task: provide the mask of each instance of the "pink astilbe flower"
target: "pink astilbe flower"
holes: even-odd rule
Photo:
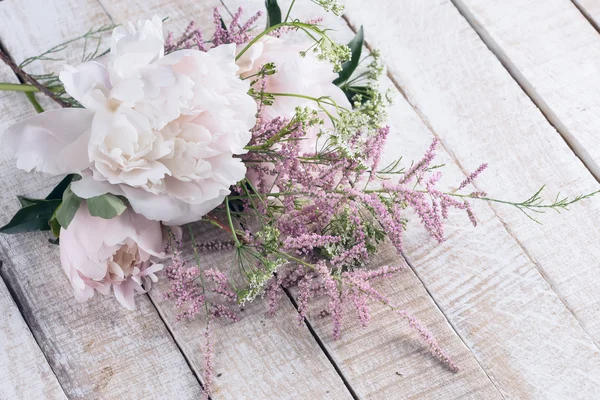
[[[259,11],[243,24],[240,25],[240,19],[243,12],[242,7],[239,7],[237,11],[233,16],[232,20],[228,28],[225,28],[222,18],[217,7],[213,9],[213,22],[216,28],[213,38],[213,43],[214,47],[224,44],[234,43],[238,45],[250,41],[251,37],[249,31],[263,13]]]
[[[166,54],[179,50],[186,49],[190,49],[196,46],[201,51],[207,51],[204,41],[201,29],[195,27],[195,21],[191,21],[177,40],[174,39],[174,35],[171,31],[166,36],[164,48]]]
[[[206,317],[221,317],[234,322],[239,319],[231,307],[237,301],[237,296],[231,288],[227,276],[218,270],[210,269],[203,271],[196,265],[188,266],[182,255],[181,248],[181,241],[174,240],[174,244],[171,248],[172,256],[171,263],[166,269],[166,275],[171,284],[170,289],[165,294],[165,298],[174,299],[177,307],[184,309],[177,317],[178,321],[188,318],[193,318],[202,312],[207,313]]]
[[[429,330],[427,330],[419,320],[404,310],[401,310],[395,307],[388,298],[373,288],[361,270],[357,272],[350,272],[344,273],[343,277],[348,284],[355,297],[363,297],[364,301],[356,300],[354,301],[360,316],[366,312],[364,311],[366,298],[370,298],[379,302],[387,306],[408,322],[410,327],[414,329],[428,346],[430,353],[450,369],[454,372],[458,371],[458,367],[454,362],[442,349]],[[388,274],[387,270],[382,275]]]
[[[212,322],[209,318],[204,332],[203,365],[203,399],[208,400],[210,397],[214,374],[214,342],[212,326]]]
[[[487,169],[488,165],[487,163],[483,163],[461,183],[457,190],[461,190],[462,189],[473,182],[485,169]]]

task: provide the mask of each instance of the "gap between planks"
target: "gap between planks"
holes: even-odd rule
[[[579,0],[571,0],[574,5],[578,10],[586,19],[595,30],[599,33],[600,33],[600,26],[594,18],[587,10],[583,5],[579,3]]]

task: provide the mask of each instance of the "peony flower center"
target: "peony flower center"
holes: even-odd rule
[[[130,244],[125,244],[113,254],[112,258],[109,262],[109,277],[111,281],[122,281],[136,273],[135,269],[139,270],[138,266],[141,262],[139,255],[139,249],[137,243]]]

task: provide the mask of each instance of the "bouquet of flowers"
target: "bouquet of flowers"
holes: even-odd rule
[[[135,309],[134,293],[145,293],[162,274],[171,284],[168,294],[181,309],[180,318],[206,317],[209,344],[211,320],[221,317],[235,322],[239,306],[264,297],[272,313],[285,290],[296,285],[299,323],[305,319],[311,298],[327,296],[326,313],[332,316],[332,337],[340,338],[343,315],[353,309],[362,325],[368,324],[371,304],[383,304],[412,326],[434,356],[454,371],[458,368],[416,316],[397,307],[371,285],[374,280],[400,271],[401,266],[368,267],[369,258],[386,242],[402,253],[404,233],[411,222],[421,223],[434,240],[444,241],[444,221],[452,208],[463,210],[471,224],[478,225],[469,201],[476,200],[498,201],[511,205],[533,218],[531,213],[563,208],[592,194],[543,203],[539,191],[523,202],[507,202],[468,189],[471,183],[488,165],[483,164],[455,188],[439,189],[442,166],[434,164],[437,141],[432,142],[422,159],[405,166],[401,159],[384,166],[380,162],[387,137],[393,134],[386,124],[390,96],[377,85],[384,69],[378,52],[363,57],[363,29],[346,45],[335,43],[319,20],[301,21],[293,18],[293,3],[284,16],[275,0],[266,0],[268,23],[264,30],[255,27],[260,11],[243,23],[241,8],[227,27],[217,9],[214,13],[214,35],[208,41],[192,22],[179,38],[164,33],[160,17],[87,32],[85,39],[111,30],[110,49],[103,53],[97,49],[83,64],[65,66],[60,75],[31,76],[22,69],[36,59],[48,58],[48,53],[17,65],[0,51],[0,56],[21,78],[23,85],[0,84],[0,89],[25,91],[39,114],[8,128],[1,140],[14,153],[18,168],[65,177],[45,199],[18,197],[22,207],[1,232],[10,234],[49,229],[60,247],[61,263],[78,301],[86,301],[98,292],[108,296],[111,292],[124,307]],[[190,223],[209,223],[229,236],[227,240],[197,243]],[[200,264],[203,251],[233,251],[235,263],[226,269]],[[33,93],[41,91],[62,107],[43,112]],[[337,1],[313,0],[327,11],[340,15],[344,9]],[[186,261],[181,248],[190,243],[196,262]],[[210,384],[210,354],[207,355],[205,383]]]

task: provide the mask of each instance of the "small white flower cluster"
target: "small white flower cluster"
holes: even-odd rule
[[[263,260],[264,269],[254,271],[248,274],[248,284],[242,294],[238,294],[238,303],[242,306],[249,302],[253,301],[257,297],[263,295],[267,284],[277,270],[288,262],[286,259],[280,258],[273,261],[267,260]]]
[[[340,16],[345,12],[345,7],[340,0],[314,0],[312,1],[322,7],[325,11],[334,13],[335,15]]]
[[[333,72],[339,72],[342,70],[342,64],[350,59],[352,55],[351,49],[346,45],[341,45],[333,42],[327,38],[323,37],[317,44],[313,51],[317,54],[317,59],[323,61],[327,61],[333,65]]]

